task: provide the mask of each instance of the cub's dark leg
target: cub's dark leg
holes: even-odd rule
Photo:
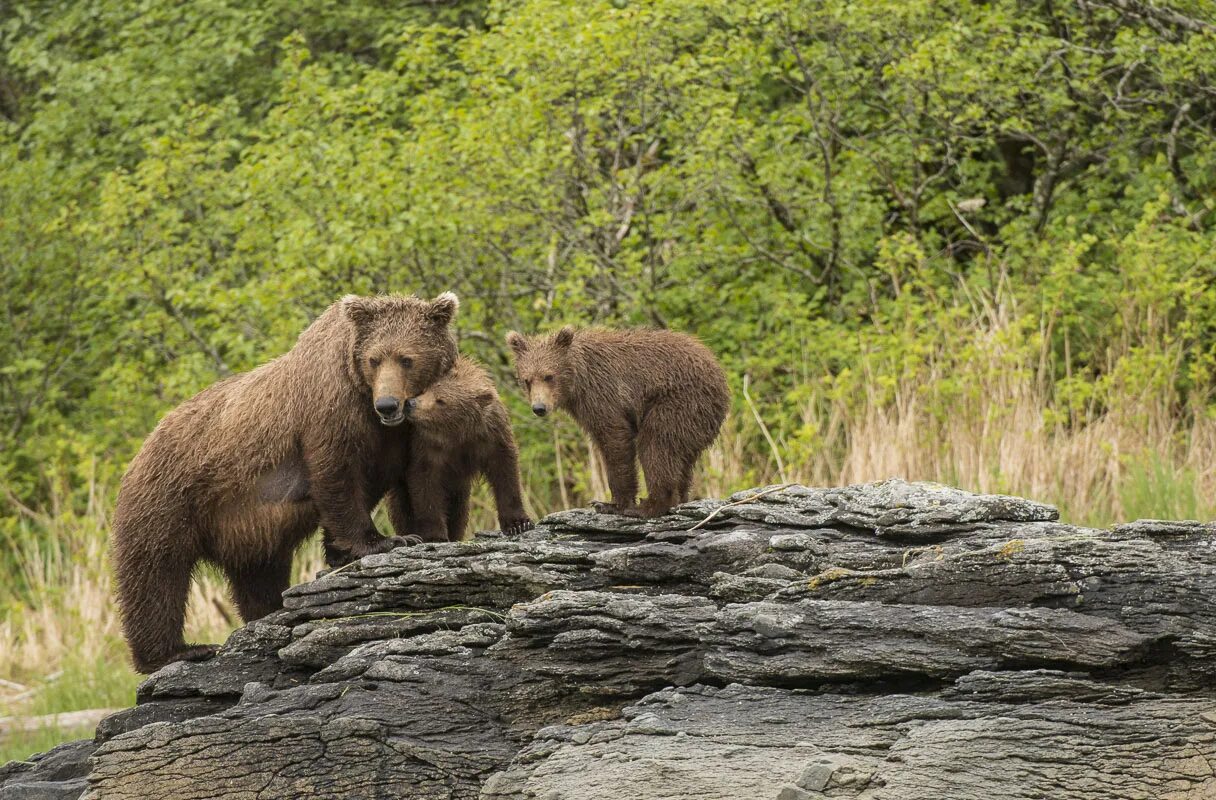
[[[680,429],[686,422],[682,417],[683,410],[670,405],[654,407],[647,415],[638,437],[638,452],[649,495],[639,509],[636,515],[648,517],[663,515],[683,500],[691,481],[691,472],[699,452],[690,452],[690,447]]]
[[[635,507],[638,490],[637,459],[635,434],[626,421],[622,420],[618,423],[600,426],[592,433],[592,437],[604,460],[611,497],[611,504],[598,504],[597,509],[611,513],[624,513]]]
[[[472,482],[471,478],[456,478],[447,489],[446,531],[449,541],[458,541],[464,538],[468,526],[469,512],[469,504]]]
[[[395,533],[400,537],[411,538],[410,533],[414,526],[412,509],[410,505],[410,498],[407,484],[402,483],[389,490],[384,501],[387,512]]]
[[[513,442],[502,442],[492,450],[488,462],[482,465],[482,471],[493,492],[500,530],[506,535],[515,535],[531,529],[535,526],[524,509],[517,451]],[[454,537],[459,538],[460,533],[453,533]],[[463,532],[463,526],[457,530]]]
[[[449,540],[448,521],[448,493],[443,481],[443,471],[433,464],[424,461],[411,466],[407,478],[410,506],[412,513],[412,524],[411,533],[425,542],[440,542]]]
[[[676,502],[680,504],[689,502],[693,477],[693,473],[696,461],[696,457],[686,460],[681,469],[679,480],[679,495]]]

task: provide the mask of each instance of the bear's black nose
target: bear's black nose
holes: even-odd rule
[[[416,409],[417,405],[417,398],[408,398],[405,404],[406,413],[412,413]]]
[[[374,401],[375,410],[382,416],[390,417],[395,415],[400,409],[401,405],[397,398],[389,396],[378,398]]]
[[[535,415],[542,417],[546,415],[548,411],[547,407],[543,404],[533,404],[532,409]]]

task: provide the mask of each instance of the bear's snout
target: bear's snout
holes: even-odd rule
[[[533,403],[532,408],[535,415],[539,417],[545,417],[549,410],[548,407],[542,403]]]
[[[399,424],[404,420],[405,416],[403,405],[396,397],[390,396],[385,396],[374,399],[374,406],[382,424],[388,426],[395,426]]]
[[[400,410],[401,406],[400,402],[396,397],[385,397],[377,398],[374,403],[375,410],[382,416],[391,417],[396,415]]]

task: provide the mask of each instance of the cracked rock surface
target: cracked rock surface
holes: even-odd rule
[[[0,798],[469,798],[571,800],[864,798],[868,800],[1216,798],[1216,525],[1147,520],[1098,531],[1061,524],[1053,508],[1017,498],[977,495],[935,485],[889,481],[841,488],[775,487],[686,504],[664,518],[646,521],[575,510],[554,514],[519,539],[486,535],[467,542],[418,545],[375,556],[288,590],[284,610],[237,631],[211,662],[171,664],[142,684],[136,706],[102,721],[95,738],[0,768]]]

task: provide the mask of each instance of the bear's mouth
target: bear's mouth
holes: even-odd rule
[[[405,419],[407,416],[403,408],[396,413],[390,416],[378,415],[382,425],[389,427],[394,427],[400,425]]]

